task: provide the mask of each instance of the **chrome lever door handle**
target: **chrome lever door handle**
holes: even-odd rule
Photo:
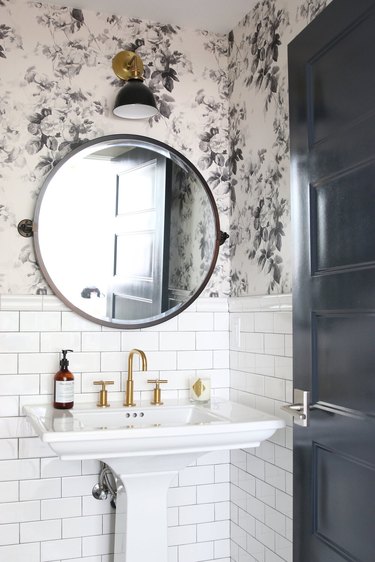
[[[281,407],[282,410],[288,413],[293,416],[294,423],[303,427],[308,427],[310,422],[310,391],[303,391],[299,389],[294,389],[294,403],[287,405]]]

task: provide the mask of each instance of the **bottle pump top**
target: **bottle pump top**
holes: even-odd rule
[[[73,350],[69,350],[69,349],[67,350],[62,350],[62,353],[63,357],[60,361],[60,365],[62,369],[67,369],[69,364],[69,362],[66,356],[68,352],[73,352]]]

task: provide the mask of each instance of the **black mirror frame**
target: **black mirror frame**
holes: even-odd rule
[[[44,182],[38,197],[34,213],[33,230],[34,249],[39,267],[45,279],[55,295],[69,308],[78,315],[99,325],[126,330],[146,328],[162,323],[176,316],[189,307],[202,293],[212,275],[217,261],[219,246],[223,243],[216,203],[207,182],[199,171],[187,158],[175,149],[160,141],[145,136],[126,134],[118,134],[99,137],[83,144],[74,149],[61,160],[50,173]],[[187,301],[172,308],[168,311],[154,317],[147,318],[145,322],[139,321],[110,322],[90,315],[73,304],[60,292],[49,275],[41,254],[39,240],[39,215],[44,195],[51,181],[63,165],[80,152],[100,143],[121,140],[130,146],[131,142],[142,148],[152,149],[161,154],[168,157],[172,156],[174,160],[182,164],[184,168],[193,172],[200,181],[207,195],[213,214],[215,226],[215,244],[210,267],[200,286]]]

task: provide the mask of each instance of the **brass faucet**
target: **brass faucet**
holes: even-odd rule
[[[128,378],[126,384],[126,390],[124,406],[128,407],[131,406],[135,406],[133,394],[134,394],[133,367],[133,358],[136,353],[139,354],[142,360],[142,370],[145,371],[147,370],[147,359],[145,353],[141,350],[137,349],[133,349],[129,352],[128,361]]]

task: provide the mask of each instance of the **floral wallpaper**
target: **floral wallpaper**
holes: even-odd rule
[[[229,118],[229,171],[231,175],[231,276],[233,296],[291,292],[291,263],[289,169],[289,131],[287,65],[287,45],[329,2],[325,0],[263,0],[255,3],[250,12],[229,35],[229,62],[228,66],[230,89]]]
[[[33,294],[49,291],[36,263],[31,239],[22,238],[15,229],[19,221],[33,216],[36,199],[45,178],[53,168],[70,150],[86,141],[105,134],[131,133],[149,136],[171,145],[180,151],[198,167],[207,180],[218,206],[222,230],[229,231],[230,201],[228,165],[228,118],[227,37],[206,32],[185,30],[180,27],[68,8],[55,8],[40,3],[17,0],[0,0],[0,293]],[[130,122],[112,116],[112,104],[121,83],[112,72],[111,59],[119,50],[135,50],[143,59],[147,83],[154,92],[161,115],[147,122]],[[229,295],[229,243],[221,248],[216,270],[204,295]]]
[[[208,296],[242,295],[289,292],[291,288],[288,95],[287,72],[287,44],[328,4],[329,0],[262,0],[249,4],[249,13],[227,37],[202,31],[191,31],[175,26],[69,8],[55,8],[39,3],[16,0],[0,0],[0,292],[19,294],[44,292],[48,289],[36,263],[31,240],[19,237],[16,227],[19,220],[33,216],[36,197],[46,176],[66,153],[86,140],[105,134],[132,133],[149,136],[167,143],[183,153],[198,167],[208,182],[218,206],[222,231],[230,231],[230,240],[221,247],[217,267],[203,295]],[[111,108],[120,83],[111,70],[111,58],[122,49],[136,50],[144,60],[147,83],[154,92],[161,114],[148,122],[133,123],[112,117]]]

